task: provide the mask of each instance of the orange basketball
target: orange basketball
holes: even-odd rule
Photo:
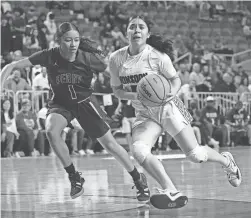
[[[171,91],[171,85],[170,81],[163,76],[162,75],[154,74],[149,74],[140,80],[137,86],[137,91],[139,100],[145,105],[151,107],[157,107],[163,105],[163,104],[167,98],[168,98]]]

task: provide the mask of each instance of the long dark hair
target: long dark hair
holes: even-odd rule
[[[10,108],[8,112],[9,118],[12,119],[14,118],[14,115],[13,102],[10,98],[4,97],[5,98],[1,99],[1,118],[5,123],[5,119],[3,114],[4,114],[3,104],[7,101],[11,102],[10,103]]]
[[[149,38],[146,41],[147,45],[148,44],[157,50],[163,53],[165,53],[169,56],[172,61],[174,60],[174,53],[172,45],[174,43],[169,39],[165,39],[159,34],[151,34]],[[133,19],[138,18],[143,20],[146,24],[148,28],[148,29],[150,33],[152,23],[151,21],[143,16],[134,16],[130,18],[127,26],[127,28],[129,24]]]
[[[80,40],[79,49],[85,52],[93,53],[95,54],[104,55],[104,53],[100,50],[96,48],[93,46],[95,42],[87,38],[81,37]],[[65,23],[60,24],[57,30],[56,37],[56,38],[59,43],[59,39],[67,32],[71,30],[76,30],[79,34],[80,32],[77,26],[72,23],[68,22],[63,22]]]

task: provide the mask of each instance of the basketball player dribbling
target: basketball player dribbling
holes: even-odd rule
[[[151,154],[151,149],[162,132],[166,131],[173,137],[189,160],[195,163],[201,163],[209,161],[220,163],[227,174],[227,177],[231,185],[235,187],[239,186],[241,182],[241,174],[239,169],[234,160],[233,156],[228,152],[219,153],[209,147],[199,146],[190,124],[192,118],[181,101],[176,95],[181,86],[181,82],[173,66],[171,59],[173,58],[172,51],[172,43],[168,40],[164,41],[161,37],[150,33],[150,28],[148,22],[142,17],[137,16],[130,19],[127,29],[127,35],[130,45],[120,49],[111,54],[109,62],[109,69],[111,77],[111,83],[115,95],[120,99],[131,100],[136,112],[136,120],[134,123],[132,133],[132,142],[131,151],[134,157],[138,162],[160,185],[162,189],[157,189],[158,193],[151,196],[150,200],[153,206],[160,209],[179,208],[184,206],[188,201],[187,197],[178,191],[167,174],[162,164],[156,157]],[[164,106],[150,108],[143,105],[138,99],[136,91],[136,87],[140,79],[149,74],[160,74],[170,81],[171,85],[171,94]],[[129,86],[132,90],[127,92]]]
[[[48,110],[45,127],[48,139],[51,146],[54,150],[68,174],[71,185],[70,197],[75,198],[84,193],[83,185],[85,181],[79,172],[76,171],[69,154],[69,151],[61,136],[63,130],[75,117],[82,127],[90,137],[97,138],[101,145],[118,160],[131,175],[137,190],[137,200],[142,201],[149,200],[150,195],[145,175],[143,173],[139,173],[131,161],[125,149],[120,146],[115,140],[111,133],[109,126],[102,118],[98,111],[100,111],[99,106],[94,104],[90,99],[92,93],[91,84],[94,72],[103,72],[107,67],[103,60],[102,52],[93,47],[87,39],[80,38],[79,30],[75,25],[67,22],[60,24],[57,33],[58,47],[47,50],[43,50],[36,53],[27,58],[9,64],[4,67],[1,73],[1,87],[14,68],[22,68],[29,67],[33,65],[39,65],[47,67],[48,77],[49,82],[53,95],[51,100],[48,105]]]

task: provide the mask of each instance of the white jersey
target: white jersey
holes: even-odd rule
[[[131,57],[128,53],[128,46],[118,50],[111,54],[110,58],[109,67],[112,72],[116,72],[118,74],[120,81],[115,82],[111,81],[111,86],[118,86],[123,84],[124,88],[133,92],[136,92],[136,88],[138,83],[140,79],[149,74],[163,74],[167,78],[171,78],[175,76],[176,72],[170,59],[168,55],[160,52],[151,46],[147,44],[144,50],[140,53]],[[137,110],[145,110],[145,109],[139,100],[132,100],[132,106]]]

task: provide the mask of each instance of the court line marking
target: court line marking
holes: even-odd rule
[[[84,194],[83,197],[103,197],[120,198],[135,199],[136,201],[136,197],[134,196],[127,196],[109,195],[100,195]],[[219,199],[209,198],[200,198],[192,197],[187,199],[204,200],[208,200],[223,201],[234,202],[247,203],[251,203],[251,199],[250,201],[236,200]],[[13,193],[9,194],[5,193],[1,193],[1,195],[6,196],[11,195],[9,196],[13,196],[24,195],[22,196],[29,195],[46,196],[56,196],[53,194],[49,194],[31,193],[19,193],[17,194]],[[66,197],[70,195],[64,195]],[[71,200],[73,199],[68,199]],[[139,201],[138,203],[140,203]]]
[[[152,205],[149,202],[145,203],[142,202],[143,205],[138,206],[138,207],[119,210],[111,211],[103,212],[105,211],[99,212],[94,212],[90,213],[90,212],[85,213],[73,214],[71,214],[75,212],[68,212],[68,214],[64,212],[63,213],[61,217],[60,215],[60,218],[77,217],[79,217],[91,215],[96,215],[103,214],[108,215],[112,213],[117,213],[134,210],[137,209],[143,209],[151,211],[150,210]],[[191,198],[190,198],[188,199],[203,200],[220,201],[226,202],[224,201],[230,202],[247,203],[251,203],[251,202],[226,200],[210,199]],[[46,215],[50,215],[55,214],[59,215],[59,212],[61,211],[53,212],[37,211],[34,212],[38,212],[42,213]],[[24,212],[28,212],[35,213],[33,212],[35,211],[15,211],[1,210],[1,212],[11,212],[9,213],[16,212],[20,212],[20,213]],[[178,211],[178,208],[177,210],[173,209],[172,211]],[[139,204],[140,204],[140,202],[136,202]],[[118,197],[122,197],[120,196],[115,196]],[[92,196],[94,196],[93,194]]]
[[[156,157],[161,160],[172,159],[185,159],[186,157],[186,155],[184,154],[167,154],[165,155],[153,155]],[[113,160],[116,158],[112,157],[106,157],[101,159],[105,160]],[[130,157],[131,159],[135,159],[131,156]]]

